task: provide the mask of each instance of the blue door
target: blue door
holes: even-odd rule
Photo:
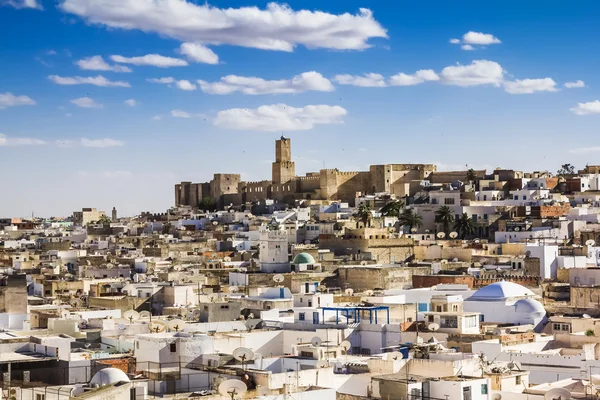
[[[319,322],[319,313],[317,312],[313,312],[313,324],[318,324]]]

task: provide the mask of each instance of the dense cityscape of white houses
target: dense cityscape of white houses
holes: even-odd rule
[[[85,207],[66,218],[0,218],[0,368],[3,374],[3,399],[16,400],[195,398],[338,400],[384,399],[507,400],[599,399],[600,388],[600,166],[585,166],[581,171],[568,164],[555,173],[506,170],[438,172],[431,164],[378,164],[363,172],[325,170],[296,177],[289,139],[277,140],[271,180],[243,183],[236,174],[217,174],[210,183],[183,182],[175,186],[175,206],[159,214],[143,212],[133,217],[120,217],[116,207],[107,212]]]

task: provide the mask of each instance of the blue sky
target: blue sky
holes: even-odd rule
[[[561,2],[500,2],[482,7],[480,2],[465,1],[458,7],[447,2],[361,1],[292,1],[271,5],[261,1],[214,1],[208,4],[171,0],[0,0],[0,35],[4,38],[0,55],[0,168],[3,172],[1,216],[66,215],[81,207],[116,208],[126,216],[145,210],[161,211],[173,204],[173,184],[183,180],[206,181],[216,172],[240,172],[245,180],[269,179],[275,139],[283,133],[292,138],[297,174],[334,167],[346,170],[365,170],[370,164],[417,162],[437,163],[440,169],[505,167],[526,170],[554,170],[567,161],[579,167],[594,163],[600,151],[600,113],[597,45],[600,4],[590,1],[579,2],[577,7],[567,7]]]

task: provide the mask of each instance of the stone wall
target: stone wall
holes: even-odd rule
[[[472,275],[412,275],[412,286],[415,288],[427,288],[441,284],[463,284],[468,285],[469,288],[473,288],[475,279]]]
[[[410,288],[412,285],[412,278],[413,274],[424,275],[431,273],[430,267],[362,267],[352,266],[354,267],[342,267],[337,270],[339,287],[343,289],[352,288],[356,292],[375,289],[375,288],[390,289]]]

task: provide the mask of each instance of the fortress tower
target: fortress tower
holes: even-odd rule
[[[281,136],[280,140],[276,140],[276,156],[275,161],[272,165],[272,181],[276,184],[286,183],[295,177],[295,163],[291,159],[291,139]]]

